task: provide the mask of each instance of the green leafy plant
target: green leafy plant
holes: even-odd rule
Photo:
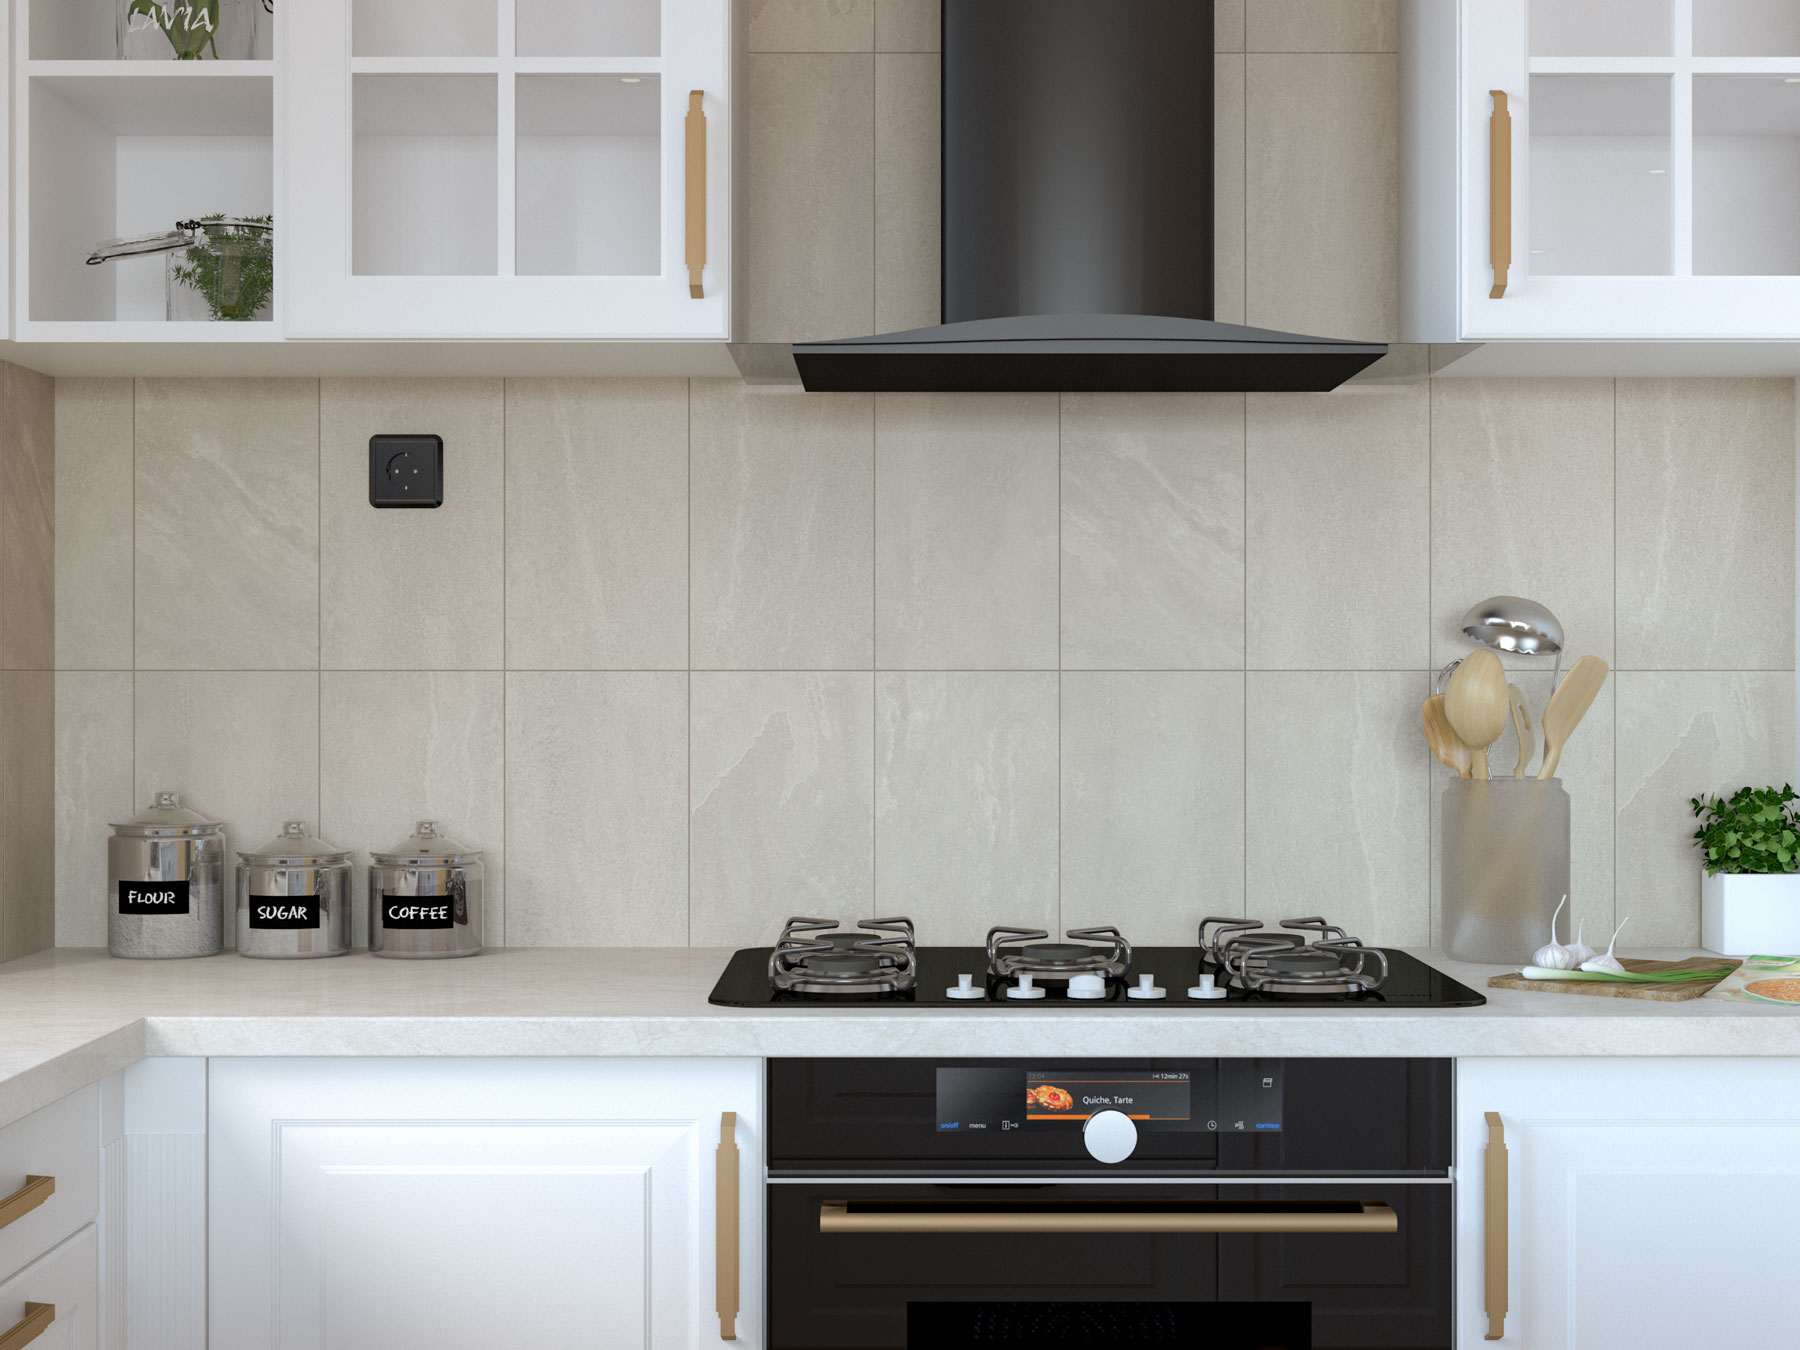
[[[215,320],[252,321],[271,299],[274,278],[272,229],[255,229],[253,225],[272,225],[272,216],[234,218],[234,224],[221,224],[227,217],[216,215],[199,218],[195,243],[186,248],[172,275],[203,296]]]
[[[1800,870],[1800,820],[1789,804],[1799,799],[1790,784],[1780,789],[1743,787],[1727,801],[1717,797],[1691,799],[1692,812],[1703,823],[1693,836],[1703,854],[1709,875],[1793,873]]]
[[[203,60],[206,52],[210,47],[212,59],[218,59],[216,37],[220,20],[220,0],[183,0],[165,5],[158,0],[130,0],[127,13],[133,28],[155,26],[169,41],[178,60]],[[137,21],[140,16],[149,21],[141,26]]]

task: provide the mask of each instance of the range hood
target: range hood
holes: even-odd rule
[[[1385,344],[1305,336],[1213,322],[1213,6],[1203,0],[943,0],[942,326],[793,345],[794,360],[808,391],[1325,391],[1386,355]]]

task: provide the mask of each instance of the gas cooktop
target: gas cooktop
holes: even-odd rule
[[[919,946],[910,919],[892,917],[843,926],[835,920],[790,918],[776,947],[738,950],[710,995],[711,1004],[734,1007],[909,1006],[954,1007],[1196,1009],[1235,1005],[1439,1008],[1480,1006],[1484,996],[1404,952],[1367,945],[1319,917],[1284,920],[1276,927],[1236,918],[1204,918],[1193,947],[1135,947],[1114,927],[1071,929],[1060,942],[1039,928],[991,928],[985,948]]]

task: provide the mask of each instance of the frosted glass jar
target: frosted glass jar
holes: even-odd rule
[[[1471,962],[1522,965],[1548,938],[1553,911],[1570,888],[1570,800],[1560,780],[1498,778],[1487,780],[1453,778],[1442,796],[1441,886],[1443,947],[1450,957]]]
[[[158,792],[154,805],[126,822],[114,824],[108,846],[109,951],[117,958],[173,958],[212,955],[222,950],[222,875],[225,840],[222,825],[182,806],[175,792]]]

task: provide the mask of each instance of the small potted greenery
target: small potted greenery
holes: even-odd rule
[[[1707,950],[1727,955],[1800,954],[1800,816],[1792,806],[1798,796],[1790,785],[1778,789],[1743,787],[1728,800],[1716,796],[1691,798],[1692,813],[1702,822],[1693,839],[1702,856],[1701,900],[1702,944]]]
[[[235,321],[270,320],[274,274],[272,216],[230,217],[215,214],[180,224],[193,232],[193,242],[185,249],[168,255],[169,318]]]

